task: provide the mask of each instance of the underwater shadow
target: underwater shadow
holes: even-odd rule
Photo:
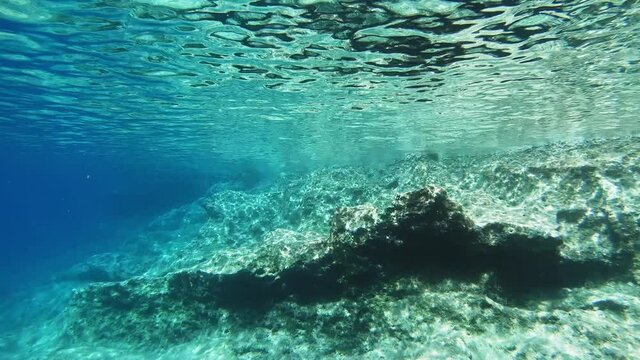
[[[598,282],[627,274],[632,265],[632,256],[623,253],[614,261],[575,261],[561,256],[562,239],[540,233],[534,230],[505,223],[494,223],[479,227],[465,216],[460,206],[452,202],[441,189],[429,187],[417,191],[400,195],[391,207],[378,217],[360,208],[339,209],[333,219],[331,233],[325,244],[330,250],[323,257],[308,259],[301,255],[298,261],[274,274],[267,274],[258,263],[232,274],[212,274],[198,271],[174,274],[169,281],[169,293],[177,299],[185,299],[212,304],[226,309],[262,311],[279,302],[292,301],[305,304],[337,300],[344,297],[355,298],[368,292],[375,285],[406,276],[417,276],[424,281],[435,282],[451,279],[476,283],[485,274],[492,274],[494,291],[507,300],[515,303],[544,296],[555,297],[562,288],[581,286],[588,282]]]

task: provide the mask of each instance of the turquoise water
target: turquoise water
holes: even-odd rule
[[[638,65],[638,9],[634,1],[504,2],[388,1],[182,1],[3,1],[2,31],[3,135],[32,145],[47,141],[63,148],[73,147],[118,156],[149,158],[184,156],[190,160],[234,162],[249,159],[280,166],[329,165],[362,161],[381,154],[432,151],[468,153],[585,137],[617,135],[637,131]]]
[[[640,259],[635,255],[640,244],[640,4],[636,1],[241,0],[233,1],[193,0],[4,0],[0,5],[0,192],[0,272],[0,359],[439,359],[640,358]]]

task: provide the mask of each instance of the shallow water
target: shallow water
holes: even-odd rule
[[[636,1],[243,0],[231,1],[197,0],[4,0],[0,5],[0,192],[1,198],[0,291],[4,304],[0,357],[10,359],[57,358],[61,359],[406,358],[635,358],[640,347],[637,249],[640,243],[638,139],[640,128],[640,4]],[[444,189],[451,218],[436,220],[443,212],[428,212],[440,200],[428,186]],[[526,270],[512,268],[507,252]],[[318,284],[313,292],[297,282]]]
[[[245,160],[268,162],[271,166],[348,163],[392,153],[431,151],[471,153],[576,138],[625,134],[637,131],[639,21],[636,1],[504,1],[237,1],[10,1],[1,5],[3,49],[2,58],[3,134],[28,144],[53,143],[62,148],[78,147],[85,151],[144,158],[175,157],[233,162]]]

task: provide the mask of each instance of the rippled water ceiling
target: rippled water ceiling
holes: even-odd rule
[[[462,152],[492,150],[551,141],[626,134],[637,131],[640,90],[640,7],[637,1],[316,1],[309,0],[213,1],[195,0],[75,1],[4,0],[0,7],[0,36],[5,50],[1,53],[0,128],[27,143],[34,127],[46,129],[44,136],[63,146],[71,144],[103,145],[115,153],[135,146],[147,152],[194,153],[228,159],[245,158],[291,162],[309,158],[321,161],[344,162],[386,149],[402,153],[428,150]]]

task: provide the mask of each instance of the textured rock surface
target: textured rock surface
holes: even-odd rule
[[[98,256],[78,266],[66,275],[77,288],[63,313],[42,322],[42,327],[0,336],[0,354],[17,354],[30,347],[29,356],[7,355],[2,358],[82,359],[86,358],[169,359],[381,359],[420,359],[639,358],[640,338],[640,259],[636,255],[640,240],[640,138],[629,138],[569,145],[562,144],[497,155],[455,158],[413,157],[381,169],[327,169],[304,176],[291,176],[272,186],[249,191],[217,189],[195,203],[161,217],[119,253]],[[44,299],[58,293],[43,292]]]
[[[77,293],[71,302],[68,315],[68,331],[74,337],[111,340],[126,338],[141,345],[152,343],[157,345],[182,340],[195,332],[214,326],[223,313],[218,309],[264,311],[273,304],[285,301],[315,303],[347,297],[358,297],[387,282],[409,276],[437,282],[449,279],[478,282],[482,276],[493,277],[497,290],[508,300],[512,297],[523,297],[540,288],[557,290],[563,287],[581,285],[588,280],[594,281],[629,275],[632,253],[625,258],[593,260],[587,263],[560,256],[562,239],[510,224],[492,223],[478,228],[463,212],[461,207],[449,200],[443,189],[429,187],[398,195],[389,208],[381,212],[370,206],[339,209],[333,219],[330,234],[326,239],[313,241],[286,241],[281,248],[276,237],[287,233],[277,233],[244,256],[233,255],[245,262],[234,272],[179,271],[160,278],[142,277],[119,283],[97,284]]]

